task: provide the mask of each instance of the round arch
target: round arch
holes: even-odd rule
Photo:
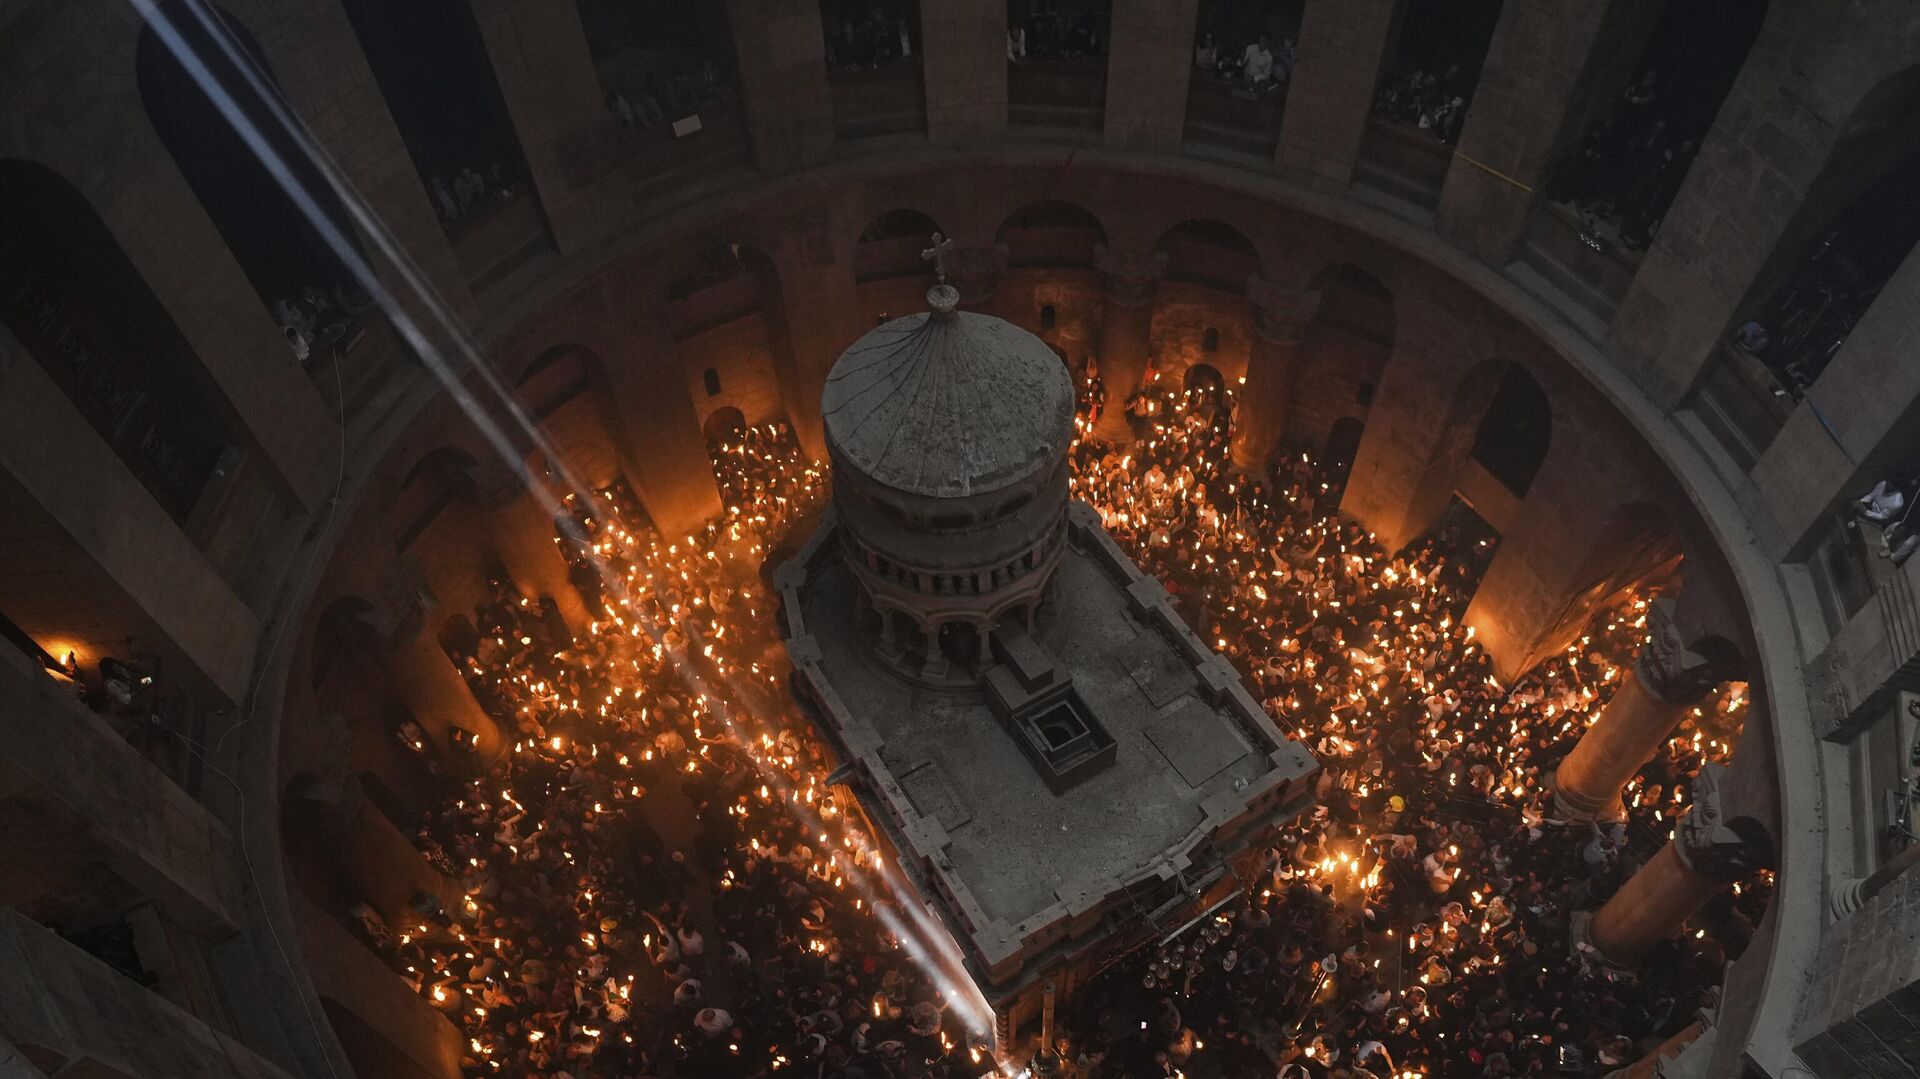
[[[1089,210],[1077,204],[1061,200],[1044,200],[1026,205],[1010,213],[996,229],[995,243],[1007,245],[1009,267],[1029,268],[1089,268],[1093,266],[1095,249],[1107,241],[1107,231],[1098,218]]]
[[[868,223],[860,232],[853,253],[853,263],[856,281],[863,283],[895,278],[931,276],[931,264],[922,256],[936,234],[945,232],[932,217],[915,209],[896,209],[883,213]]]
[[[1264,274],[1263,264],[1257,248],[1245,234],[1231,224],[1212,218],[1195,218],[1173,225],[1157,239],[1154,250],[1167,255],[1166,280],[1193,284],[1243,294],[1248,277]]]

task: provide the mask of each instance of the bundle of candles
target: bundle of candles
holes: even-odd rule
[[[1225,468],[1231,391],[1176,392],[1155,381],[1149,429],[1124,451],[1083,440],[1073,449],[1074,495],[1095,505],[1118,541],[1174,591],[1199,632],[1242,671],[1281,726],[1311,746],[1325,766],[1320,807],[1282,834],[1270,874],[1182,940],[1118,958],[1082,994],[1067,1022],[1069,1066],[1082,1076],[1273,1075],[1277,1063],[1384,1078],[1522,1074],[1567,1067],[1570,1052],[1594,1075],[1687,1022],[1766,904],[1764,877],[1712,904],[1633,993],[1567,956],[1567,915],[1601,900],[1668,835],[1699,765],[1726,755],[1745,708],[1739,687],[1701,706],[1630,788],[1624,828],[1574,831],[1545,820],[1546,775],[1607,701],[1644,635],[1644,595],[1610,604],[1564,653],[1502,686],[1459,618],[1485,556],[1442,532],[1394,555],[1338,515],[1339,470],[1295,452],[1268,477],[1240,478]],[[899,935],[914,913],[885,887],[882,858],[848,793],[825,782],[834,762],[788,697],[773,602],[758,576],[763,558],[825,495],[824,467],[805,461],[785,427],[766,425],[733,435],[713,448],[726,512],[695,536],[660,537],[622,489],[573,503],[555,538],[572,561],[614,571],[576,574],[597,621],[576,639],[502,581],[461,669],[514,744],[490,768],[450,784],[418,826],[419,843],[458,901],[361,915],[370,942],[460,1030],[469,1075],[973,1077],[996,1071],[980,1026]]]

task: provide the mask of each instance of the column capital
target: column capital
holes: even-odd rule
[[[1651,602],[1646,620],[1651,637],[1635,659],[1635,674],[1649,694],[1670,704],[1691,704],[1707,696],[1726,676],[1721,663],[1688,647],[1676,614],[1677,600],[1662,595]]]
[[[1256,331],[1263,340],[1282,345],[1297,345],[1303,340],[1308,328],[1320,313],[1323,296],[1322,290],[1302,290],[1283,286],[1257,275],[1252,275],[1246,281],[1246,295],[1254,311]]]
[[[1163,251],[1151,253],[1115,250],[1102,243],[1094,247],[1094,266],[1103,276],[1103,292],[1108,302],[1124,307],[1144,307],[1152,302],[1158,282],[1166,272],[1169,256]]]
[[[1687,868],[1703,876],[1725,881],[1738,880],[1752,873],[1771,858],[1771,844],[1763,827],[1751,817],[1728,817],[1726,783],[1730,770],[1726,765],[1706,764],[1692,783],[1692,804],[1675,829],[1673,843],[1676,855]]]

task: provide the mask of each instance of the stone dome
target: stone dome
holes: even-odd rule
[[[910,494],[946,498],[989,493],[1049,467],[1065,453],[1073,434],[1074,396],[1070,376],[1056,354],[1036,336],[994,316],[955,311],[937,287],[931,295],[935,310],[889,321],[863,336],[844,352],[827,377],[821,401],[826,438],[841,462],[884,486]]]

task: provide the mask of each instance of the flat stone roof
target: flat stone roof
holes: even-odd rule
[[[1247,815],[1299,808],[1317,766],[1305,749],[1280,734],[1225,661],[1211,653],[1179,619],[1159,582],[1142,575],[1107,536],[1090,507],[1077,503],[1070,508],[1071,539],[1032,634],[1117,744],[1113,764],[1057,794],[989,707],[985,689],[935,689],[913,684],[887,670],[854,631],[856,583],[829,543],[817,541],[804,573],[793,563],[781,571],[793,651],[796,668],[821,701],[823,717],[880,794],[908,846],[927,858],[988,963],[996,962],[1060,919],[1080,914],[1142,879],[1170,879],[1204,840]]]

